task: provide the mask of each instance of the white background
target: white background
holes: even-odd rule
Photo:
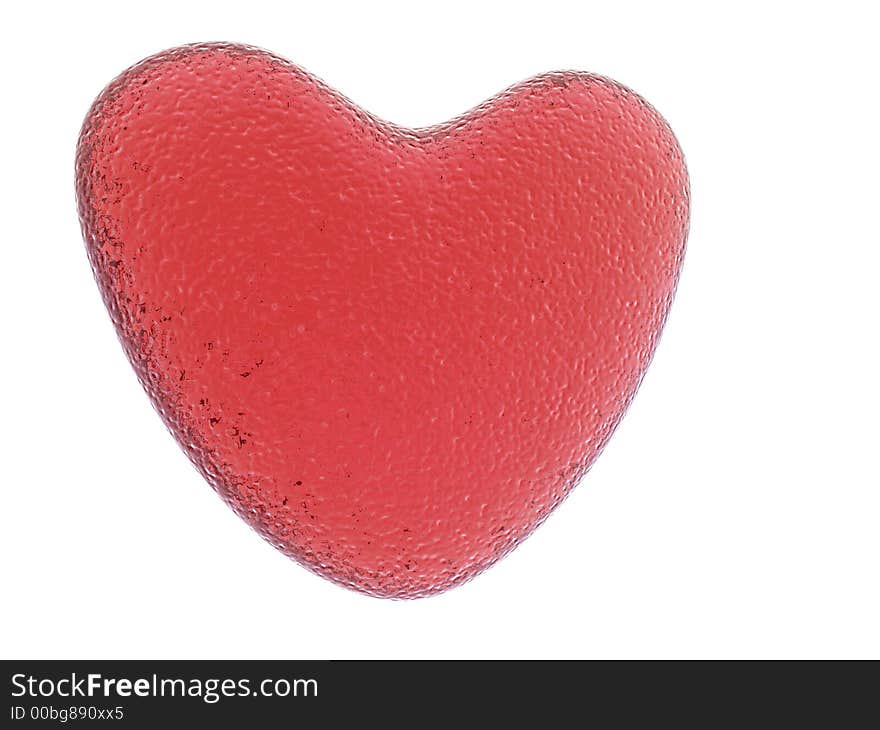
[[[0,652],[4,658],[880,657],[880,479],[878,475],[878,169],[877,18],[868,18],[872,4],[694,3],[400,3],[187,3],[7,3],[2,9],[2,296],[2,460]],[[80,123],[94,97],[115,74],[145,56],[184,42],[230,39],[262,46],[301,64],[375,114],[413,127],[443,121],[528,75],[571,67],[610,75],[644,95],[668,118],[688,158],[693,194],[692,228],[681,286],[657,355],[629,414],[585,481],[536,534],[502,562],[469,584],[435,598],[412,602],[377,601],[331,585],[284,558],[241,523],[206,486],[155,415],[122,354],[87,265],[74,208],[73,153]]]

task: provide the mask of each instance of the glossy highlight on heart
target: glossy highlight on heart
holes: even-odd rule
[[[287,60],[253,47],[213,42],[180,47],[146,58],[111,82],[88,111],[76,151],[76,193],[86,248],[96,279],[127,356],[156,409],[196,467],[237,514],[284,554],[334,582],[375,596],[409,598],[437,593],[468,580],[509,552],[544,520],[588,470],[621,419],[650,361],[678,281],[688,228],[689,186],[683,155],[668,125],[644,99],[612,80],[581,72],[548,73],[520,83],[451,122],[424,129],[406,129],[374,117]]]

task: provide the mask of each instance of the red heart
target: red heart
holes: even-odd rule
[[[97,99],[84,122],[75,162],[79,210],[91,265],[127,355],[159,413],[200,471],[237,514],[286,555],[335,582],[376,596],[417,597],[441,591],[473,577],[508,552],[542,522],[589,468],[621,418],[650,360],[675,289],[687,234],[689,195],[684,159],[669,126],[644,100],[611,80],[579,72],[551,73],[521,83],[452,122],[425,129],[404,129],[375,118],[288,61],[253,48],[228,43],[180,47],[146,59],[114,80]]]

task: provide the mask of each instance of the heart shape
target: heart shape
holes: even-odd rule
[[[232,44],[197,44],[158,53],[124,72],[102,92],[86,117],[77,148],[76,179],[79,212],[91,266],[128,358],[157,410],[198,469],[238,515],[284,553],[325,578],[375,596],[418,598],[467,581],[507,553],[539,525],[582,477],[616,427],[645,372],[670,305],[683,257],[689,210],[688,180],[681,151],[665,120],[639,96],[607,78],[578,72],[550,73],[521,83],[452,122],[425,129],[406,129],[378,120],[288,61],[256,48]]]

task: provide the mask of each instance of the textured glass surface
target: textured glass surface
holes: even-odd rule
[[[79,211],[92,268],[129,360],[155,406],[190,458],[231,508],[271,543],[308,568],[340,584],[378,596],[415,597],[441,591],[469,579],[505,554],[541,523],[585,473],[616,426],[646,370],[674,292],[687,233],[689,192],[683,156],[668,125],[643,99],[613,81],[581,72],[550,73],[522,82],[456,120],[427,129],[408,130],[377,119],[291,63],[263,51],[230,43],[174,48],[143,61],[114,80],[97,99],[85,120],[75,161]]]

